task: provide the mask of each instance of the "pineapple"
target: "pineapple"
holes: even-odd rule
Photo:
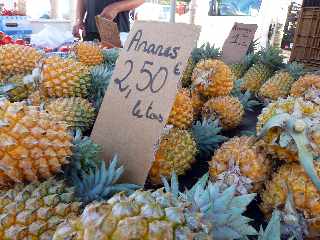
[[[241,122],[244,114],[244,109],[241,103],[237,98],[229,96],[225,96],[223,97],[219,97],[210,99],[208,102],[206,102],[203,108],[202,113],[203,118],[208,119],[217,119],[219,120],[222,127],[226,130],[235,128],[240,125]]]
[[[291,96],[298,97],[303,96],[303,94],[311,88],[313,87],[317,89],[320,89],[320,76],[318,75],[312,74],[308,74],[304,76],[303,76],[300,78],[294,83],[293,84],[290,92]]]
[[[31,72],[35,68],[37,63],[41,59],[41,54],[37,52],[34,48],[18,45],[9,44],[0,46],[0,75],[7,75],[7,76],[19,74],[27,74]]]
[[[230,240],[244,238],[248,235],[255,235],[258,233],[249,225],[250,219],[241,215],[245,210],[247,205],[254,199],[254,194],[239,197],[235,195],[235,189],[231,187],[225,191],[221,191],[218,186],[211,183],[207,183],[202,179],[196,184],[194,188],[185,194],[179,193],[179,187],[175,176],[171,186],[165,181],[165,189],[160,189],[152,192],[139,190],[135,192],[129,197],[119,194],[105,202],[98,202],[88,205],[85,209],[81,217],[71,219],[67,220],[59,226],[52,240],[89,240],[93,239],[134,240],[138,239],[151,240],[171,239],[182,240],[192,239],[205,240],[213,239],[222,240],[226,238]],[[179,195],[184,195],[180,199]]]
[[[199,116],[206,101],[205,98],[194,89],[193,91],[192,89],[191,96],[192,105],[193,107],[194,119],[197,119]]]
[[[89,130],[92,126],[95,120],[95,110],[89,101],[85,99],[77,97],[71,98],[60,98],[49,101],[45,108],[47,112],[57,120],[59,121],[63,121],[67,122],[69,126],[72,130],[79,129],[83,131]]]
[[[44,60],[41,73],[41,92],[45,97],[49,97],[53,98],[58,97],[86,97],[91,83],[91,76],[88,68],[84,65],[72,59],[64,59],[54,56]]]
[[[44,182],[35,182],[28,185],[18,184],[13,188],[7,191],[0,192],[0,240],[25,240],[29,239],[36,240],[51,240],[58,225],[68,218],[77,217],[82,209],[82,203],[87,204],[95,200],[108,199],[120,191],[131,192],[137,189],[137,186],[130,184],[116,184],[123,171],[123,167],[117,168],[117,159],[115,156],[107,170],[103,161],[101,161],[101,165],[93,172],[89,175],[83,172],[80,177],[75,174],[78,172],[73,172],[73,177],[71,181],[74,186],[72,187],[68,185],[63,181],[59,181],[52,178]]]
[[[253,53],[249,53],[251,54],[246,55],[241,63],[237,63],[233,64],[230,65],[231,72],[233,73],[235,81],[236,80],[241,79],[247,70],[257,61],[258,55]]]
[[[284,207],[284,205],[288,196],[289,192],[292,194],[295,208],[302,213],[308,224],[310,235],[317,235],[319,238],[320,232],[320,192],[312,182],[302,167],[295,163],[289,163],[282,166],[273,177],[271,181],[267,182],[265,190],[262,195],[262,203],[261,208],[265,214],[269,214],[275,207]],[[319,162],[314,162],[318,176],[320,176],[320,166]]]
[[[167,134],[166,131],[160,139],[158,146],[156,146],[155,158],[149,173],[150,180],[153,184],[157,184],[161,183],[161,176],[165,177],[169,177],[174,170],[179,175],[185,174],[187,170],[189,170],[195,161],[197,154],[202,158],[208,157],[216,148],[221,143],[227,139],[223,136],[219,135],[221,129],[216,122],[205,121],[201,123],[197,122],[192,128],[191,131],[176,129],[178,128],[167,129]]]
[[[207,59],[215,59],[220,58],[221,54],[221,53],[220,49],[216,48],[213,44],[211,47],[209,43],[206,44],[203,44],[200,48],[196,48],[192,50],[191,56],[188,61],[188,63],[181,80],[182,84],[182,87],[187,88],[191,87],[192,81],[192,74],[194,69],[196,65],[200,60]]]
[[[209,60],[203,60],[198,63],[194,69],[192,79],[193,84],[199,93],[206,97],[211,97],[224,96],[229,95],[233,88],[233,81],[234,83],[233,75],[230,69],[226,64],[219,60],[207,59]]]
[[[0,102],[0,166],[0,186],[10,185],[15,182],[30,181],[34,181],[51,177],[55,173],[61,170],[61,165],[67,163],[67,157],[71,155],[72,137],[67,133],[67,124],[52,120],[47,113],[39,111],[37,107],[27,106],[22,102],[11,103],[3,98]]]
[[[30,78],[27,77],[22,74],[18,74],[10,77],[5,81],[6,86],[8,89],[6,93],[6,96],[7,94],[9,100],[13,102],[21,101],[27,99],[30,93],[31,94],[34,90],[34,88],[33,81],[30,81]]]
[[[303,74],[303,65],[298,64],[294,62],[295,63],[289,64],[287,65],[285,70],[280,71],[273,76],[266,82],[263,85],[259,91],[259,96],[269,99],[274,100],[276,100],[281,97],[286,97],[289,95],[292,84]]]
[[[168,124],[176,127],[182,129],[187,129],[191,127],[193,122],[193,115],[194,117],[192,102],[189,91],[186,89],[182,89],[178,91],[174,104],[168,119]]]
[[[220,176],[224,175],[223,177],[225,178],[233,174],[228,174],[228,170],[229,166],[234,164],[239,168],[240,172],[240,176],[238,176],[233,179],[228,179],[231,180],[231,183],[238,180],[242,177],[246,178],[249,181],[244,185],[239,184],[239,192],[241,194],[253,191],[254,192],[261,190],[263,186],[264,182],[268,177],[270,170],[271,165],[269,163],[264,153],[255,144],[255,139],[251,137],[235,137],[226,142],[217,150],[212,158],[212,161],[209,163],[210,167],[209,171],[211,176],[215,179],[219,179]]]
[[[102,64],[104,60],[104,58],[102,52],[102,51],[98,45],[94,43],[90,42],[82,42],[75,45],[74,50],[78,60],[82,63],[88,66],[92,66]]]
[[[259,54],[259,60],[247,71],[243,77],[244,81],[243,86],[245,90],[247,90],[251,91],[255,93],[259,91],[259,90],[266,80],[267,80],[271,77],[274,72],[280,68],[282,64],[283,58],[280,54],[280,50],[275,48],[269,48],[262,50]]]
[[[41,96],[40,90],[37,90],[35,91],[28,96],[28,99],[27,99],[30,104],[31,105],[36,106],[40,106],[42,102],[46,101],[44,100],[42,94]]]
[[[320,180],[314,167],[313,160],[320,157],[320,132],[319,125],[320,119],[319,114],[320,110],[320,106],[312,102],[299,98],[290,98],[286,99],[281,99],[276,102],[270,104],[262,113],[258,118],[257,131],[258,137],[262,139],[265,143],[268,153],[280,159],[288,162],[299,161],[316,187],[320,190]]]

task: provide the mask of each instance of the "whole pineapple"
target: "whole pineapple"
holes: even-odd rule
[[[244,114],[244,109],[241,103],[237,98],[229,96],[225,96],[223,97],[219,97],[213,98],[206,102],[203,108],[202,113],[202,117],[206,119],[218,119],[222,127],[226,130],[230,129],[235,128],[240,125],[241,122]]]
[[[89,240],[94,239],[133,240],[139,239],[150,240],[174,239],[179,240],[190,240],[194,239],[203,240],[215,239],[220,240],[226,239],[227,235],[229,240],[245,238],[249,235],[255,235],[258,233],[248,224],[250,220],[242,215],[248,205],[254,197],[254,194],[239,197],[235,195],[235,188],[231,187],[224,191],[220,191],[219,186],[209,182],[208,186],[205,177],[199,181],[192,190],[184,194],[179,192],[179,186],[175,177],[173,177],[171,186],[165,181],[165,190],[161,189],[152,192],[138,190],[128,197],[121,194],[117,195],[105,202],[99,202],[88,205],[81,217],[68,220],[61,224],[54,235],[53,240]],[[180,199],[179,196],[183,195]]]
[[[301,65],[297,63],[291,63],[293,64],[288,64],[284,70],[280,71],[273,76],[263,84],[259,91],[259,96],[269,99],[274,100],[276,100],[281,97],[286,97],[289,95],[292,84],[303,74],[303,65]]]
[[[11,103],[3,98],[0,102],[0,166],[0,186],[10,185],[15,182],[30,181],[35,181],[39,179],[45,179],[50,177],[55,173],[61,170],[61,165],[67,163],[66,158],[71,155],[72,138],[67,131],[67,124],[53,120],[47,113],[39,111],[37,107],[29,106],[22,102]]]
[[[233,73],[235,81],[236,80],[241,79],[247,70],[256,62],[258,58],[258,54],[250,53],[244,57],[242,62],[233,64],[230,65],[231,72]]]
[[[95,120],[95,110],[89,101],[85,99],[77,97],[71,98],[60,98],[52,100],[45,106],[46,111],[58,121],[65,121],[69,126],[71,130],[79,129],[83,131],[89,130],[92,126]]]
[[[83,64],[72,59],[64,59],[54,56],[44,60],[41,73],[41,92],[45,97],[49,97],[53,98],[58,97],[86,97],[91,83],[91,76],[88,68]]]
[[[169,124],[181,129],[187,129],[191,127],[193,122],[193,115],[194,117],[192,102],[190,95],[190,92],[186,89],[180,89],[177,94],[175,101],[169,116],[168,123]]]
[[[80,208],[81,204],[76,200],[74,189],[69,187],[62,181],[59,181],[52,179],[50,179],[42,183],[36,182],[28,185],[18,184],[14,188],[7,191],[0,192],[0,239],[5,240],[22,240],[27,239],[40,240],[51,239],[57,227],[61,223],[67,218],[77,216],[80,212]]]
[[[262,195],[262,200],[261,209],[265,214],[269,214],[277,207],[283,208],[289,192],[292,194],[295,208],[302,213],[308,224],[309,230],[309,234],[312,235],[320,236],[320,192],[312,182],[302,167],[295,163],[289,163],[282,166],[274,175],[271,181],[267,182],[265,190]],[[314,162],[318,176],[320,176],[320,165],[318,161]]]
[[[31,72],[35,68],[37,63],[41,59],[41,54],[39,53],[33,48],[26,46],[9,44],[0,46],[0,73],[7,76],[19,74],[27,74]]]
[[[187,66],[184,72],[181,80],[182,84],[182,87],[187,88],[191,87],[192,81],[192,74],[194,69],[196,65],[200,60],[209,59],[218,59],[221,55],[221,51],[213,45],[212,46],[208,43],[202,45],[202,46],[198,48],[194,48],[191,54],[191,57],[189,58]]]
[[[300,77],[295,83],[294,82],[290,91],[291,96],[298,97],[303,96],[303,94],[311,88],[313,87],[317,89],[320,89],[320,76],[315,74],[307,74],[307,75]]]
[[[88,66],[92,66],[102,64],[104,60],[103,54],[101,48],[96,44],[92,42],[81,42],[77,44],[76,44],[74,48],[75,53],[78,60],[82,63]]]
[[[247,90],[254,92],[258,92],[261,87],[267,79],[269,79],[276,70],[280,69],[280,68],[282,64],[283,58],[280,54],[280,49],[272,48],[268,48],[263,50],[259,53],[259,59],[256,64],[255,64],[247,71],[243,77],[244,82],[243,85],[244,89]]]
[[[229,95],[233,88],[234,80],[233,75],[230,69],[226,64],[219,60],[207,59],[209,60],[202,60],[198,63],[194,69],[192,76],[192,80],[193,84],[199,93],[206,97],[211,97],[224,96]]]
[[[7,95],[9,100],[13,102],[21,101],[27,99],[30,93],[31,94],[34,90],[35,88],[32,80],[30,82],[28,77],[23,75],[24,74],[18,74],[10,77],[6,79],[5,84],[7,88],[6,96]]]
[[[209,171],[211,176],[217,181],[230,185],[237,184],[240,193],[255,192],[259,191],[268,177],[271,166],[263,151],[259,147],[255,145],[255,139],[251,137],[242,136],[244,137],[235,137],[224,143],[222,145],[215,153],[210,163],[209,162],[210,169]],[[239,168],[239,172],[233,171],[237,168]],[[240,178],[244,178],[242,182]]]
[[[189,131],[172,128],[168,133],[163,135],[160,139],[160,142],[157,150],[156,151],[154,161],[150,170],[149,175],[151,182],[155,184],[161,184],[161,176],[169,177],[174,170],[178,175],[183,175],[187,170],[191,169],[192,164],[195,162],[195,158],[197,153],[197,146],[195,141],[192,135]]]

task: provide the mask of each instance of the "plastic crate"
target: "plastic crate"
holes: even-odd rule
[[[295,36],[294,46],[292,52],[291,56],[290,61],[295,61],[303,63],[307,66],[320,67],[320,7],[304,7],[301,12]]]
[[[0,31],[2,31],[8,35],[12,36],[14,38],[23,38],[32,34],[32,29],[31,24],[27,16],[0,16]]]

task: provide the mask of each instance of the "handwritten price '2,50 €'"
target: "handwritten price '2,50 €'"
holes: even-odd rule
[[[135,83],[135,87],[131,88],[127,81],[136,66],[132,60],[128,60],[124,62],[128,68],[128,72],[121,78],[115,78],[114,81],[118,88],[121,93],[125,94],[126,100],[130,96],[133,90],[137,91],[142,92],[149,90],[151,94],[156,94],[162,90],[166,84],[170,73],[167,67],[155,67],[154,63],[150,61],[145,61],[139,70],[140,74],[143,74],[147,76],[146,78],[137,78],[141,81]],[[132,110],[131,114],[135,117],[140,119],[145,118],[159,121],[161,124],[164,120],[162,114],[158,114],[153,112],[153,100],[149,105],[146,110],[141,110],[142,100],[137,100],[137,101]],[[180,75],[181,73],[180,69],[181,63],[175,65],[173,70],[173,74]],[[155,73],[150,69],[153,68],[154,72]]]

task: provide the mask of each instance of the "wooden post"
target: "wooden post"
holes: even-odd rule
[[[171,0],[171,4],[170,17],[170,21],[171,23],[175,23],[176,6],[176,0]]]

